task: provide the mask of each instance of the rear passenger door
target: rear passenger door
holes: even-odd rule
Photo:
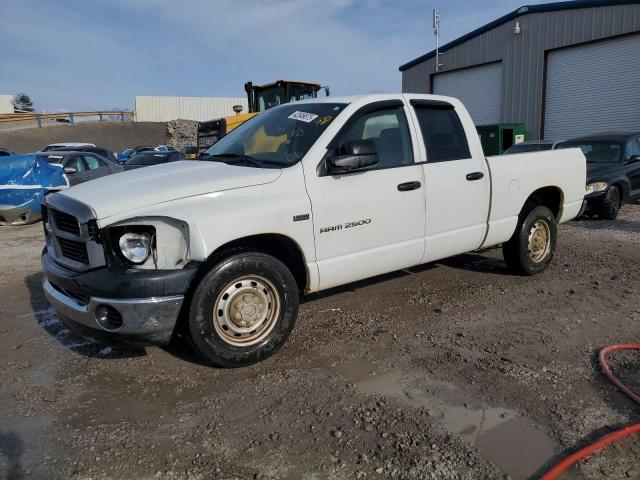
[[[472,155],[466,133],[460,118],[453,105],[443,101],[421,100],[414,100],[410,102],[425,148],[425,161],[423,165],[426,187],[426,204],[425,251],[423,263],[474,250],[482,244],[486,231],[490,197],[490,179],[484,156]],[[469,134],[475,134],[475,128],[470,124],[474,131]]]

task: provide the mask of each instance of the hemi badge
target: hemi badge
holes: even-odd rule
[[[306,214],[302,214],[296,215],[293,217],[293,221],[295,222],[309,220],[310,216],[308,213]]]

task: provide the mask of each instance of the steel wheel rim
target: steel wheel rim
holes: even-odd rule
[[[551,234],[549,226],[544,220],[537,220],[531,228],[528,239],[528,250],[531,260],[536,263],[543,261],[549,253],[551,246]]]
[[[216,332],[224,342],[237,347],[244,347],[256,344],[269,335],[275,326],[279,315],[280,303],[276,288],[269,280],[260,276],[244,276],[228,283],[217,297],[213,310],[213,323]]]

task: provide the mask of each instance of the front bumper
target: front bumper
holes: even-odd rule
[[[24,206],[0,205],[0,226],[10,225],[11,226],[25,225],[37,222],[41,219],[41,215],[39,211],[34,212]]]
[[[174,296],[131,299],[118,299],[95,297],[90,297],[89,302],[85,304],[53,286],[46,278],[43,283],[43,289],[48,300],[62,320],[64,324],[74,332],[84,337],[88,337],[103,343],[139,345],[161,345],[169,343],[185,296]],[[99,305],[113,308],[119,313],[123,324],[117,328],[106,328],[99,323],[96,317],[96,309]]]
[[[71,330],[81,336],[91,338],[101,343],[137,345],[164,345],[170,342],[184,300],[184,296],[197,269],[197,264],[192,263],[179,270],[115,271],[105,267],[83,273],[73,272],[59,265],[47,254],[45,249],[41,258],[44,272],[43,288],[47,298],[65,325]],[[118,325],[98,321],[96,310],[100,305],[119,315]]]

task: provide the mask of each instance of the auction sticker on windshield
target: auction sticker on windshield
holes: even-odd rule
[[[292,113],[288,118],[305,122],[305,123],[309,123],[318,118],[318,115],[313,114],[299,111],[295,111],[297,112]]]

